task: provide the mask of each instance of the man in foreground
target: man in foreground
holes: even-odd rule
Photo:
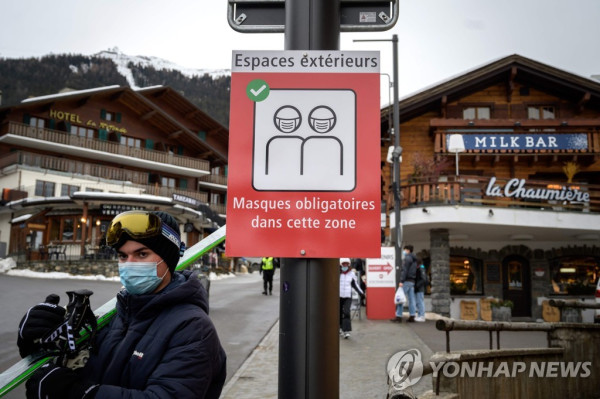
[[[75,370],[54,365],[45,366],[32,375],[26,385],[28,398],[68,399],[141,398],[219,398],[226,375],[226,356],[208,313],[207,294],[196,274],[189,271],[174,272],[183,248],[177,221],[165,212],[129,211],[116,216],[107,230],[106,243],[118,252],[120,275],[124,288],[117,296],[117,316],[97,334],[89,359],[83,368]],[[64,318],[64,310],[55,303],[46,303],[34,306],[20,323],[18,342],[21,355],[25,356],[36,349],[36,341],[55,330]]]

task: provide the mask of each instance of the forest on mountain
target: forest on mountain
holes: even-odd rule
[[[80,90],[113,85],[128,86],[126,78],[118,72],[116,64],[110,59],[101,57],[67,54],[50,55],[39,58],[22,58],[16,59],[0,58],[0,89],[2,93],[1,106],[14,105],[27,98],[57,93],[66,88],[76,90]],[[228,127],[229,117],[229,102],[230,76],[224,76],[213,78],[207,74],[200,76],[189,77],[176,70],[168,69],[157,70],[153,67],[137,65],[130,62],[127,67],[132,71],[136,87],[146,87],[160,85],[169,86],[183,95],[190,101],[223,125]]]

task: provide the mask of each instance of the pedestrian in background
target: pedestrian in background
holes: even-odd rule
[[[418,266],[416,258],[413,254],[414,247],[411,245],[406,245],[403,249],[404,258],[403,261],[403,267],[401,273],[401,281],[399,286],[403,288],[409,303],[409,315],[408,322],[414,322],[415,320],[416,309],[415,286]]]
[[[365,275],[364,262],[362,258],[355,258],[352,263],[353,268],[356,272],[360,288],[364,292],[366,292],[366,286],[365,279],[366,281]],[[365,296],[362,296],[360,302],[360,306],[366,306]]]
[[[352,330],[351,325],[351,316],[350,312],[352,299],[352,289],[356,290],[362,299],[364,297],[364,293],[360,288],[354,271],[350,267],[350,258],[341,258],[340,263],[340,334],[344,339],[348,339]]]
[[[415,294],[416,300],[417,316],[414,320],[417,322],[425,322],[425,312],[424,295],[428,285],[428,278],[425,266],[421,261],[419,266],[417,270],[415,286]]]
[[[260,273],[262,273],[263,279],[263,290],[262,295],[272,295],[273,284],[274,268],[275,263],[273,257],[263,257],[261,265]]]
[[[395,318],[394,318],[389,321],[396,322],[402,322],[402,319],[404,304],[406,301],[406,296],[402,287],[402,283],[399,283],[395,294],[394,301],[395,307],[396,309],[395,314]]]

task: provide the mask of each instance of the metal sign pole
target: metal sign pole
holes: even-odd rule
[[[393,182],[395,203],[394,208],[395,214],[396,237],[394,246],[395,250],[396,287],[401,280],[402,258],[402,242],[401,211],[401,186],[400,163],[400,157],[402,150],[400,144],[399,101],[399,88],[398,65],[398,38],[395,33],[392,38],[393,48],[393,82],[394,80],[393,97],[393,119],[394,139],[395,147],[393,155],[393,173],[394,171]]]
[[[281,261],[281,282],[278,397],[283,399],[304,398],[339,398],[339,272],[337,259],[302,259],[288,258]],[[285,11],[285,50],[339,50],[340,23],[339,0],[286,0]]]

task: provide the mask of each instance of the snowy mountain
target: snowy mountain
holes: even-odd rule
[[[145,68],[153,68],[156,70],[172,70],[177,71],[190,78],[206,75],[209,75],[212,79],[224,76],[230,76],[231,73],[229,69],[224,69],[214,70],[186,68],[161,58],[149,56],[132,56],[121,53],[118,47],[115,47],[93,55],[96,57],[111,59],[117,67],[117,71],[126,78],[129,85],[134,89],[139,88],[136,84],[131,68],[128,66],[131,64],[138,65]]]
[[[225,69],[217,70],[185,68],[160,58],[145,56],[131,56],[124,54],[116,47],[93,55],[69,54],[51,54],[46,56],[14,59],[0,58],[0,82],[1,102],[0,106],[4,107],[19,103],[26,98],[54,94],[66,89],[83,90],[114,85],[129,86],[135,89],[159,85],[168,86],[177,91],[225,126],[229,123],[229,111],[230,71]]]

